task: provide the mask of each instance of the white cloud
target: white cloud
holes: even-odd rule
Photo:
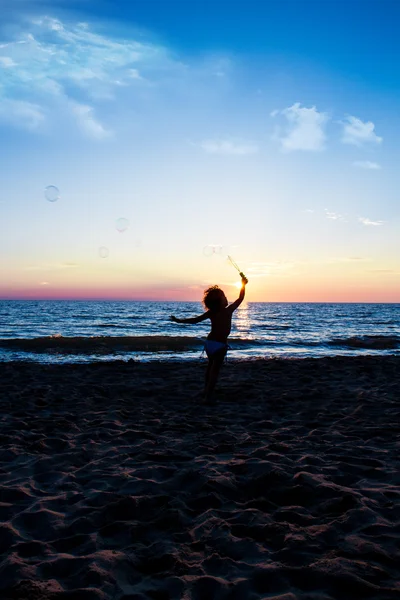
[[[344,218],[341,214],[329,211],[326,209],[325,208],[325,212],[327,219],[334,220],[338,220],[343,221],[344,219]]]
[[[278,130],[276,136],[281,144],[281,148],[285,151],[303,150],[312,151],[318,151],[323,149],[326,138],[325,127],[329,117],[326,113],[319,112],[314,105],[310,108],[302,107],[300,103],[295,103],[292,106],[280,111],[275,110],[271,114],[272,118],[280,115],[284,116],[287,122],[282,132]]]
[[[12,123],[14,126],[31,130],[37,130],[45,118],[44,110],[39,105],[29,102],[20,100],[8,99],[0,99],[0,121],[7,123]]]
[[[73,268],[78,268],[79,264],[75,263],[71,263],[65,262],[67,263],[44,263],[33,265],[31,265],[24,267],[24,270],[31,271],[55,271]]]
[[[0,56],[0,67],[9,68],[16,66],[17,66],[17,62],[16,64],[13,59],[8,56]]]
[[[357,161],[353,162],[353,165],[360,168],[370,170],[377,170],[381,169],[381,166],[377,163],[366,160],[367,161]]]
[[[367,258],[355,256],[351,257],[337,257],[333,258],[328,261],[330,264],[345,263],[363,262],[367,262],[371,259]]]
[[[251,142],[235,142],[231,140],[211,140],[206,140],[200,143],[200,147],[206,152],[211,154],[232,155],[246,155],[253,154],[258,152],[258,146]]]
[[[169,76],[173,71],[182,72],[182,65],[172,57],[167,49],[159,45],[135,39],[121,39],[109,35],[96,34],[87,23],[72,23],[48,17],[42,17],[20,24],[14,40],[0,45],[0,69],[1,77],[0,100],[0,115],[14,124],[33,130],[43,123],[46,114],[50,117],[55,113],[57,119],[69,109],[77,119],[77,123],[86,134],[99,139],[106,137],[110,133],[93,115],[92,104],[99,99],[113,100],[121,87],[136,85]],[[16,112],[21,117],[16,119]]]
[[[397,272],[391,269],[370,269],[372,270],[367,270],[366,272],[372,273],[376,273],[393,274],[398,274]]]
[[[131,69],[133,68],[129,69],[128,70],[128,76],[132,79],[142,79],[142,78],[138,70],[136,69]]]
[[[72,113],[76,116],[78,124],[85,133],[90,137],[97,139],[103,139],[109,137],[113,132],[106,130],[103,126],[94,116],[94,111],[92,107],[76,103],[72,105]]]
[[[359,217],[358,220],[360,222],[364,225],[367,226],[381,226],[383,223],[383,221],[373,221],[368,218],[363,217]]]
[[[288,262],[282,261],[278,261],[274,262],[249,262],[246,268],[246,272],[252,278],[267,277],[265,276],[276,275],[285,276],[287,272],[292,270],[295,266],[295,263]]]
[[[383,138],[376,135],[375,131],[375,125],[371,121],[365,122],[353,116],[347,116],[345,122],[342,123],[343,127],[342,143],[360,146],[367,144],[379,144],[382,142]]]

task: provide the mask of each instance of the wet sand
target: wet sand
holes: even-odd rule
[[[124,362],[100,364],[47,366],[24,363],[0,364],[0,599],[9,599],[218,600],[352,600],[359,598],[386,600],[400,598],[400,356],[230,362],[224,365],[213,408],[199,405],[197,395],[201,388],[206,363],[181,364]]]

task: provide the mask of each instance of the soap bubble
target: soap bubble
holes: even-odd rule
[[[99,248],[99,254],[101,258],[107,258],[109,255],[109,251],[107,247],[102,246],[102,247]]]
[[[44,191],[45,197],[49,202],[56,202],[60,197],[60,193],[57,187],[53,185],[50,185],[46,187]]]
[[[224,246],[220,245],[208,245],[203,248],[203,252],[205,256],[211,256],[214,254],[221,256],[227,254],[228,249]]]
[[[129,220],[125,218],[120,218],[116,220],[116,229],[121,233],[122,233],[128,229],[129,225]]]

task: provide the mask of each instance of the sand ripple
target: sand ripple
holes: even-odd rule
[[[196,400],[205,365],[117,363],[113,364],[48,366],[18,363],[0,365],[1,430],[0,435],[0,593],[1,599],[126,600],[209,600],[276,599],[283,600],[351,600],[358,598],[388,600],[400,598],[400,406],[399,357],[363,358],[255,361],[225,364],[216,407],[201,407]]]

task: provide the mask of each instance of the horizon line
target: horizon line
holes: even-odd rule
[[[0,296],[0,302],[6,301],[33,302],[120,302],[132,302],[175,303],[195,303],[202,304],[202,300],[175,300],[171,299],[135,298],[130,299],[124,298],[112,298],[98,297],[76,298],[67,297],[63,298],[17,297],[4,297]],[[245,304],[333,304],[400,304],[400,299],[397,301],[374,301],[356,300],[350,301],[320,300],[302,300],[298,301],[294,300],[286,300],[276,301],[278,300],[250,301],[245,300]]]

